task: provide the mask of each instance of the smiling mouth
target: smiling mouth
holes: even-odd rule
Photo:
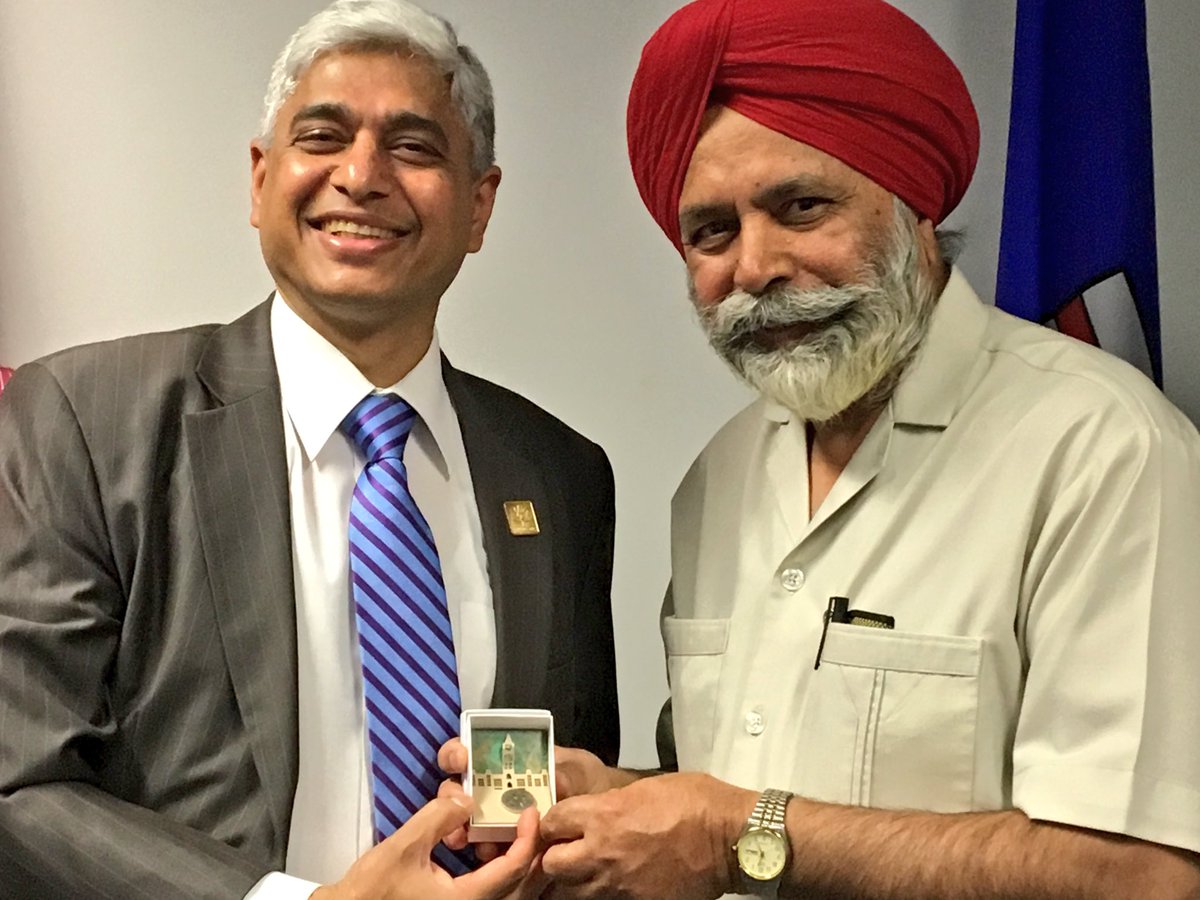
[[[762,327],[746,333],[743,340],[747,344],[753,344],[768,350],[777,350],[795,346],[814,338],[829,327],[845,318],[847,312],[842,310],[820,320],[803,321]]]
[[[347,220],[332,219],[313,223],[313,227],[325,233],[333,235],[390,240],[402,237],[406,232],[400,230],[357,223]]]
[[[754,332],[749,336],[752,341],[758,345],[772,349],[793,345],[802,341],[823,326],[823,322],[804,322],[788,325],[776,326],[763,328]]]

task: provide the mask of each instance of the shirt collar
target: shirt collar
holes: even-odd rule
[[[982,362],[980,350],[987,325],[987,311],[960,270],[954,267],[932,314],[929,330],[916,356],[904,374],[889,404],[893,423],[944,428],[948,425],[977,377],[972,370]],[[780,424],[787,423],[794,416],[789,409],[769,400],[761,399],[764,418]]]
[[[319,455],[346,415],[368,393],[396,393],[415,409],[439,448],[447,445],[448,433],[456,421],[442,375],[440,344],[435,330],[425,356],[399,381],[390,387],[377,388],[339,351],[294,312],[276,291],[271,310],[271,331],[284,411],[291,421],[303,452],[310,462]]]
[[[984,363],[981,347],[988,320],[987,311],[959,269],[953,268],[946,286],[933,311],[929,330],[915,358],[903,376],[891,400],[894,423],[939,427],[947,427],[978,377],[975,370]]]

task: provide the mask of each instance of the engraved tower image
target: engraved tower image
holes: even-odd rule
[[[473,794],[478,808],[476,816],[477,822],[515,823],[523,809],[536,804],[541,811],[547,810],[552,802],[549,783],[547,733],[541,730],[514,730],[480,729],[472,733]]]

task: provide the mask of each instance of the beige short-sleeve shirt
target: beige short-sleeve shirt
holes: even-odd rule
[[[779,787],[828,802],[949,812],[1017,807],[1037,818],[1130,835],[1200,851],[1200,605],[1200,435],[1139,372],[1092,348],[983,305],[957,270],[939,301],[926,342],[890,403],[810,521],[804,422],[760,399],[725,425],[689,470],[673,502],[672,581],[663,620],[680,768],[705,771],[748,788]],[[819,670],[814,667],[826,604],[833,595],[849,597],[851,607],[895,616],[895,631],[834,623],[827,631]]]

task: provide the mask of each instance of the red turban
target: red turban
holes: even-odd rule
[[[695,0],[671,16],[647,42],[631,89],[627,117],[629,151],[635,180],[651,215],[682,253],[678,220],[679,198],[704,111],[711,102],[722,104],[773,130],[832,155],[901,198],[920,215],[940,223],[962,199],[974,171],[980,143],[977,116],[962,76],[951,60],[918,24],[882,0]]]

